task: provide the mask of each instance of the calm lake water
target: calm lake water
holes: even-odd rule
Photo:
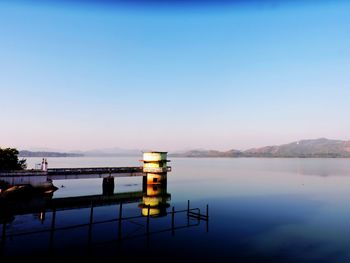
[[[350,159],[306,159],[222,158],[218,159],[208,158],[172,158],[170,165],[172,169],[168,176],[165,192],[170,194],[164,216],[150,218],[147,233],[147,217],[142,217],[142,200],[122,204],[123,217],[133,217],[120,223],[112,220],[119,217],[120,204],[112,204],[95,207],[93,211],[93,222],[101,222],[89,226],[91,207],[86,207],[53,211],[48,210],[43,213],[16,215],[5,226],[6,238],[1,239],[1,255],[12,258],[19,256],[38,259],[69,257],[80,257],[92,260],[114,262],[120,259],[159,261],[206,262],[220,261],[238,262],[350,262]],[[141,165],[137,157],[117,158],[84,158],[48,158],[49,168],[68,167],[135,166]],[[81,179],[77,180],[58,180],[53,183],[59,188],[54,194],[53,199],[75,196],[98,195],[102,194],[102,179]],[[116,178],[114,193],[142,191],[142,177],[133,178]],[[206,205],[209,204],[209,222],[191,217],[188,221],[187,213],[176,213],[172,222],[172,207],[176,210],[186,210],[189,199],[191,208],[199,208],[202,215],[206,213]],[[36,163],[40,163],[41,158],[27,158],[28,168],[33,168]],[[56,229],[50,232],[53,222]]]

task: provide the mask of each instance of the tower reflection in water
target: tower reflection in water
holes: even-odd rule
[[[143,193],[142,202],[139,206],[141,209],[141,214],[144,216],[158,217],[162,217],[167,215],[167,210],[170,206],[169,202],[171,199],[171,195],[167,191],[167,180],[165,177],[161,182],[156,184],[152,183],[147,183],[147,177],[144,177],[143,182]]]

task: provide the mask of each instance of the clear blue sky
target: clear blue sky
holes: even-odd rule
[[[225,150],[284,143],[301,139],[323,137],[350,140],[350,1],[297,1],[257,4],[255,0],[247,4],[224,3],[218,4],[174,4],[170,1],[160,6],[156,2],[135,1],[133,5],[109,4],[100,5],[90,1],[88,5],[52,2],[2,1],[0,5],[0,145],[20,148],[43,147],[66,150],[79,150],[114,147],[163,150],[176,150],[198,148]]]

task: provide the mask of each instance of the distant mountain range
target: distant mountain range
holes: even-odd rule
[[[192,150],[181,152],[169,152],[169,157],[238,157],[253,157],[298,158],[326,157],[329,158],[350,158],[350,141],[334,140],[323,138],[318,139],[302,140],[287,144],[272,146],[267,146],[259,148],[254,148],[243,151],[233,149],[228,151],[206,150]],[[142,150],[132,149],[110,148],[106,149],[99,149],[87,151],[62,152],[50,151],[32,151],[22,150],[19,154],[20,157],[78,157],[83,156],[100,157],[123,156],[136,156],[140,157],[142,154]]]
[[[55,152],[37,151],[33,151],[21,150],[23,151],[19,151],[19,157],[79,157],[84,156],[83,154],[75,153],[69,153]]]
[[[95,157],[100,157],[125,156],[123,157],[130,156],[138,156],[142,155],[142,150],[130,149],[112,148],[100,149],[85,151],[74,151],[64,152],[57,150],[52,150],[48,149],[46,150],[39,148],[37,149],[39,150],[20,150],[19,153],[19,157],[80,157],[84,156]]]
[[[224,151],[206,150],[194,150],[178,153],[168,154],[172,157],[252,157],[297,158],[318,158],[322,157],[333,158],[350,158],[350,141],[332,140],[324,138],[319,139],[303,140],[276,146],[267,146],[259,148],[254,148],[243,151],[235,150]]]

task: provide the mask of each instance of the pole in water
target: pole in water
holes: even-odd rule
[[[147,208],[148,212],[147,210],[147,220],[146,235],[146,245],[147,249],[149,247],[149,243],[151,242],[149,242],[150,236],[149,232],[150,216],[150,210],[151,206],[149,204]]]
[[[190,222],[189,221],[190,217],[189,219],[190,205],[190,200],[188,200],[187,207],[187,225],[188,227]]]
[[[93,202],[91,202],[90,215],[90,224],[94,223],[93,222],[93,208],[94,210]]]
[[[50,252],[53,253],[53,249],[54,237],[55,226],[56,216],[56,209],[54,208],[52,212],[52,219],[50,233]]]
[[[90,215],[89,225],[88,234],[88,243],[89,249],[90,251],[90,247],[92,235],[92,231],[93,217],[93,202],[91,202]]]
[[[210,231],[209,230],[209,207],[207,203],[206,210],[206,232]]]
[[[103,178],[103,182],[102,186],[103,190],[103,195],[113,195],[114,191],[114,178],[113,176],[110,176]]]
[[[175,221],[174,223],[175,209],[173,205],[172,210],[172,234],[174,237],[175,232],[174,229],[174,225]]]
[[[149,234],[149,230],[150,218],[150,207],[152,206],[148,205],[147,220],[147,234]]]
[[[121,240],[122,236],[122,203],[121,201],[119,208],[119,213],[118,228],[118,240]]]

